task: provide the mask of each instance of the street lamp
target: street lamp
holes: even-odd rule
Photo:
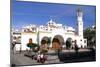
[[[37,28],[37,43],[39,47],[39,28]]]

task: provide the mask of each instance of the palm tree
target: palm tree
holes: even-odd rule
[[[87,40],[87,46],[90,47],[96,46],[95,42],[96,40],[96,31],[94,27],[94,29],[88,28],[84,30],[84,38],[88,39]]]

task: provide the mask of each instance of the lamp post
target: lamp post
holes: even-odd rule
[[[37,43],[39,47],[39,28],[37,28]]]

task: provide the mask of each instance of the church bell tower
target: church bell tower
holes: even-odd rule
[[[81,9],[79,7],[77,10],[77,35],[81,37],[82,39],[83,37],[83,13]]]

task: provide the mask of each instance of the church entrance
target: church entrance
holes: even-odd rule
[[[41,44],[45,44],[49,45],[51,42],[51,38],[50,37],[46,37],[46,36],[41,39]]]
[[[50,37],[46,37],[46,36],[42,38],[41,42],[41,46],[45,45],[44,46],[44,49],[48,49],[51,42],[51,38]]]
[[[67,49],[71,48],[72,44],[72,38],[68,38],[66,41],[66,47]]]
[[[52,43],[52,49],[55,50],[61,50],[63,43],[64,45],[64,40],[62,36],[61,35],[57,35],[53,38]]]

